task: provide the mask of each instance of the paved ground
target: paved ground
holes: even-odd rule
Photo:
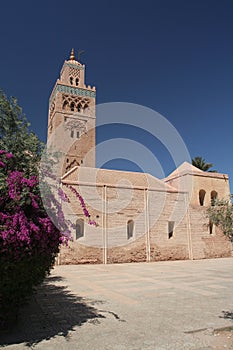
[[[18,326],[10,333],[0,334],[0,343],[6,350],[15,350],[32,348],[38,350],[62,349],[67,350],[183,350],[233,349],[233,335],[228,330],[222,331],[224,327],[233,327],[233,258],[209,260],[164,262],[131,264],[99,265],[56,266],[52,273],[28,306],[23,311],[20,317]]]

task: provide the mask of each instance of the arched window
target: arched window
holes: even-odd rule
[[[73,77],[70,77],[70,84],[73,85]]]
[[[211,205],[215,205],[215,202],[217,198],[217,194],[218,195],[216,191],[214,190],[212,191],[211,192]]]
[[[77,111],[80,112],[81,112],[81,109],[82,107],[80,102],[77,106]]]
[[[68,102],[66,101],[64,101],[62,108],[62,109],[67,110],[68,106]]]
[[[211,221],[210,219],[209,224],[209,234],[213,234],[214,227],[212,222]]]
[[[83,108],[85,112],[86,111],[87,111],[89,107],[88,104],[85,104]]]
[[[168,239],[171,239],[173,237],[174,233],[174,228],[175,222],[173,221],[168,221]]]
[[[133,237],[134,229],[134,222],[133,220],[129,220],[127,223],[127,239],[129,239]]]
[[[75,111],[74,110],[75,105],[74,102],[71,102],[70,107],[71,111]]]
[[[76,84],[77,87],[79,84],[79,78],[76,78],[76,82],[75,80]]]
[[[202,189],[202,190],[199,191],[199,200],[200,206],[203,206],[204,205],[204,201],[206,193],[206,191]]]
[[[74,130],[72,128],[70,135],[73,139],[74,136]]]
[[[82,219],[78,219],[76,222],[76,240],[84,236],[84,220]]]

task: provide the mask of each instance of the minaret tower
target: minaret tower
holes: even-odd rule
[[[65,61],[61,70],[60,77],[56,82],[49,101],[48,130],[48,141],[53,137],[53,149],[56,151],[62,151],[65,155],[62,166],[62,176],[75,166],[95,167],[95,102],[96,92],[95,87],[85,86],[85,65],[84,65],[75,60],[74,49],[72,49],[69,60]]]

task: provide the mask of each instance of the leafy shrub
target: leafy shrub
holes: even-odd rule
[[[63,215],[60,204],[49,190],[47,191],[52,211],[59,217],[62,223],[63,230],[61,232],[54,224],[43,207],[39,190],[38,177],[34,175],[26,177],[24,173],[14,169],[14,158],[13,154],[0,149],[0,187],[1,191],[0,202],[0,320],[2,326],[17,314],[19,308],[32,293],[35,286],[41,283],[54,264],[55,258],[59,251],[59,245],[62,243],[67,243],[70,238],[70,232]]]
[[[35,287],[42,282],[53,266],[61,243],[66,245],[71,238],[70,228],[74,227],[65,219],[62,207],[62,201],[70,201],[59,186],[59,181],[51,170],[53,166],[53,157],[48,156],[39,167],[44,146],[35,134],[29,130],[29,124],[15,98],[8,99],[4,93],[0,90],[0,328],[5,326],[15,319],[18,310],[32,293]],[[89,224],[96,225],[95,221],[91,220],[90,215],[81,196],[70,184],[68,189],[73,192],[78,199]]]
[[[221,229],[221,230],[229,239],[233,244],[233,207],[232,203],[230,199],[227,200],[223,199],[215,199],[212,203],[212,205],[207,208],[207,214],[209,218],[210,222],[214,224]]]

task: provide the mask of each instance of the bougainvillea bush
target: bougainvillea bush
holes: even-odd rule
[[[50,270],[53,265],[58,252],[60,243],[66,243],[70,238],[70,232],[62,213],[61,203],[56,199],[48,188],[47,195],[47,205],[50,205],[50,212],[61,219],[60,230],[54,225],[43,206],[40,194],[37,175],[27,175],[22,171],[15,170],[15,164],[16,160],[13,154],[4,150],[0,150],[0,327],[3,327],[8,322],[15,317],[19,308],[32,293],[35,286],[41,283]]]
[[[19,309],[30,296],[36,286],[42,282],[53,266],[61,244],[66,244],[71,238],[70,230],[75,228],[65,217],[62,208],[62,203],[70,201],[62,190],[60,181],[54,173],[54,167],[60,160],[59,155],[44,152],[45,146],[30,129],[30,125],[17,102],[16,98],[12,97],[8,99],[4,92],[0,90],[0,329],[9,325],[15,318]],[[92,225],[96,225],[90,216],[83,199],[73,187],[69,185],[69,190],[75,194],[81,206],[88,223]]]

